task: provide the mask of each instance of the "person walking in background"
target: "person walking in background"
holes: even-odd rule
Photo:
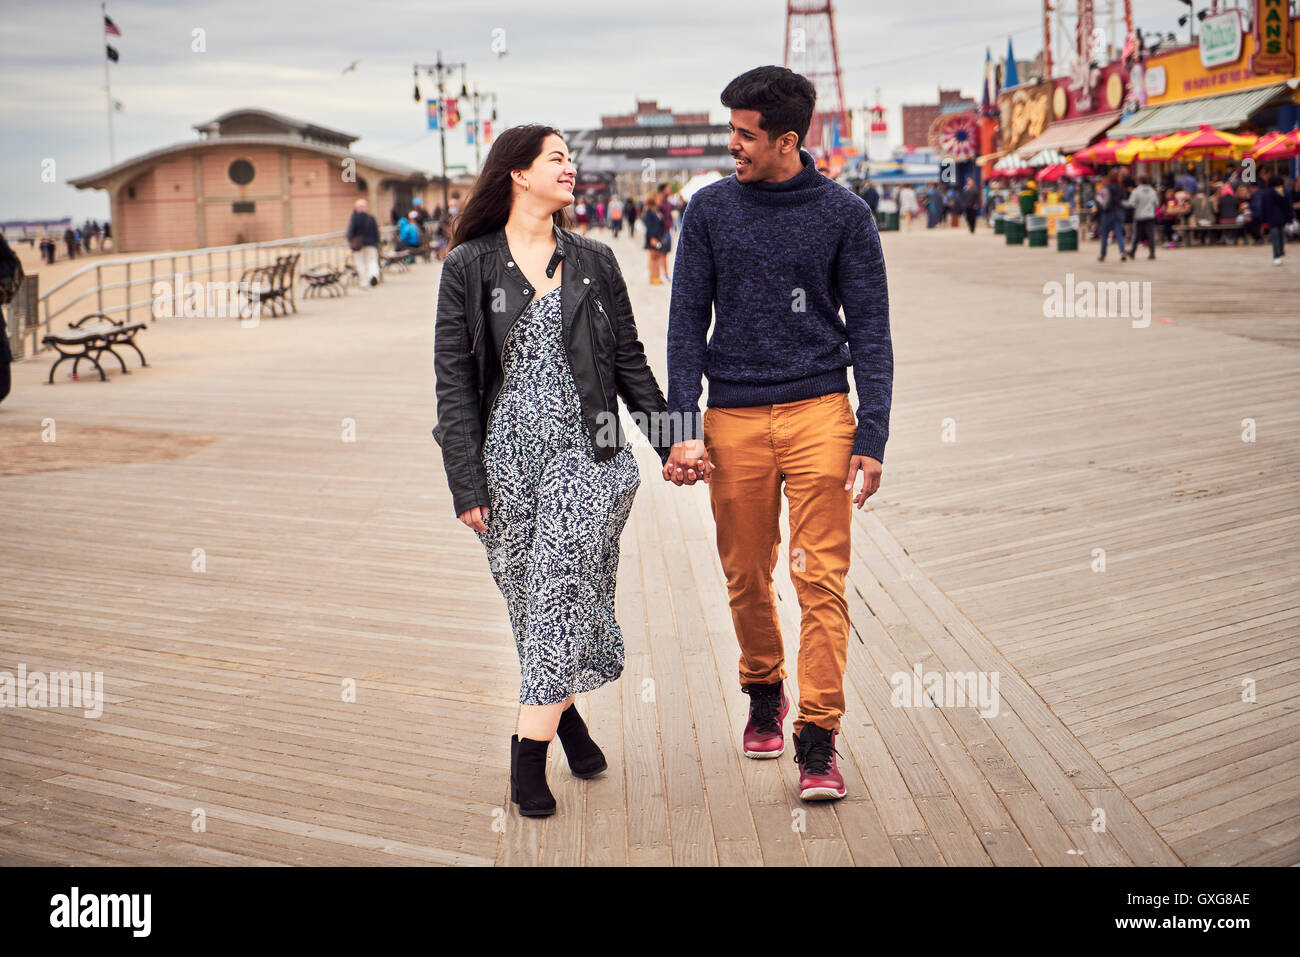
[[[4,235],[0,232],[0,307],[10,303],[15,298],[24,278],[24,271],[17,255],[10,247]],[[0,401],[9,395],[11,387],[11,364],[13,359],[7,322],[3,309],[0,308]]]
[[[373,215],[369,214],[367,201],[363,199],[356,200],[347,228],[346,237],[353,252],[353,262],[363,287],[379,285],[379,261],[378,257],[379,237],[378,223]]]
[[[75,259],[77,252],[77,244],[76,237],[70,226],[65,232],[63,238],[69,259]]]
[[[524,817],[553,815],[558,806],[545,778],[548,745],[558,735],[572,773],[585,780],[606,771],[607,761],[579,713],[574,698],[618,680],[624,670],[625,650],[614,603],[621,535],[640,483],[638,462],[618,423],[620,397],[665,462],[669,453],[661,424],[666,402],[646,359],[618,262],[609,247],[568,229],[565,210],[572,202],[577,170],[560,131],[540,124],[508,128],[493,144],[454,235],[438,288],[434,351],[438,424],[435,429],[457,518],[477,534],[486,552],[489,569],[506,602],[520,666],[519,714],[510,743],[510,798]]]
[[[665,282],[669,282],[671,278],[668,271],[668,254],[672,245],[674,227],[680,225],[680,216],[676,216],[674,210],[674,197],[668,183],[660,183],[657,195],[658,210],[663,222],[664,231],[658,259],[661,277]]]
[[[1102,187],[1098,192],[1096,199],[1099,211],[1100,223],[1100,250],[1098,261],[1105,261],[1108,238],[1114,235],[1122,262],[1126,261],[1124,228],[1124,201],[1126,197],[1117,172],[1112,171],[1107,176]]]
[[[868,177],[865,181],[860,195],[872,211],[873,217],[878,218],[878,208],[881,196]]]
[[[624,213],[624,209],[622,201],[616,197],[612,197],[609,206],[609,213],[610,225],[613,237],[617,238],[620,233],[623,221]]]
[[[1286,188],[1284,179],[1277,174],[1270,178],[1262,205],[1262,218],[1268,227],[1273,256],[1273,265],[1282,266],[1285,253],[1285,231],[1287,226],[1295,217],[1295,199]]]
[[[964,187],[959,195],[958,205],[965,218],[970,233],[974,234],[979,211],[980,197],[979,190],[975,187],[973,178],[967,178]]]
[[[1072,213],[1076,210],[1077,186],[1074,180],[1067,177],[1063,179],[1062,200]]]
[[[779,543],[782,490],[789,503],[791,573],[802,613],[798,657],[798,710],[792,729],[802,800],[839,799],[847,793],[834,748],[846,707],[844,680],[850,634],[845,580],[850,566],[853,505],[860,507],[879,487],[891,403],[893,362],[884,258],[875,221],[863,199],[819,172],[804,144],[817,97],[810,80],[783,67],[763,66],[733,78],[720,97],[730,112],[730,147],[736,173],[696,191],[685,211],[671,300],[668,331],[669,419],[674,444],[663,477],[677,484],[693,484],[683,470],[699,458],[709,485],[718,548],[740,651],[739,684],[751,701],[740,749],[750,759],[776,758],[784,753],[786,653],[772,583]],[[849,399],[848,367],[852,365],[859,401],[856,416]],[[708,406],[701,419],[702,376],[708,379]],[[791,289],[797,290],[806,308],[791,310]]]
[[[399,221],[402,218],[409,218],[411,213],[415,214],[415,222],[417,227],[420,231],[423,239],[426,229],[426,225],[430,218],[429,214],[423,204],[423,200],[419,196],[412,199],[411,207],[405,217],[399,217]]]
[[[1245,209],[1247,217],[1244,227],[1244,234],[1251,239],[1254,245],[1261,245],[1264,241],[1264,209],[1269,189],[1268,184],[1256,183],[1250,185]]]
[[[438,261],[443,261],[451,241],[451,228],[448,217],[442,214],[439,208],[430,220],[428,228],[431,233],[430,244]]]
[[[638,217],[638,207],[634,198],[629,197],[624,201],[623,218],[627,228],[629,238],[635,238],[635,228]]]
[[[945,207],[945,197],[938,183],[931,183],[927,192],[927,202],[928,208],[927,229],[942,227]]]
[[[1130,258],[1136,258],[1138,247],[1141,242],[1145,241],[1149,249],[1148,259],[1155,259],[1156,239],[1155,229],[1157,209],[1159,205],[1159,196],[1150,183],[1150,177],[1145,174],[1138,177],[1138,185],[1124,202],[1124,206],[1132,209],[1134,220],[1134,231]]]
[[[900,190],[898,197],[900,217],[900,221],[904,223],[906,228],[910,229],[911,225],[919,210],[919,205],[915,189],[909,184],[904,184]]]
[[[644,248],[648,251],[650,280],[651,285],[663,285],[663,272],[660,265],[660,257],[664,255],[663,251],[670,242],[660,210],[653,195],[645,201],[642,219],[645,229],[645,241]]]

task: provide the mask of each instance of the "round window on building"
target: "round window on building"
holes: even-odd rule
[[[228,174],[231,180],[238,185],[246,185],[252,181],[254,177],[254,168],[250,162],[242,158],[231,163],[228,170]]]

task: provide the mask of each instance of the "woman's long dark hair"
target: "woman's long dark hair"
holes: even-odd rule
[[[528,169],[540,154],[545,139],[552,134],[564,136],[559,130],[542,124],[530,124],[512,127],[499,134],[490,150],[464,209],[454,224],[454,234],[448,250],[480,236],[492,233],[504,226],[508,220],[513,200],[512,170]],[[559,228],[571,228],[571,222],[564,208],[553,213],[553,221]]]

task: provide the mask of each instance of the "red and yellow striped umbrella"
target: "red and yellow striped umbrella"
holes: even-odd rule
[[[1112,164],[1118,162],[1116,158],[1116,150],[1137,138],[1129,136],[1114,139],[1110,138],[1102,140],[1077,152],[1071,157],[1074,161],[1092,164],[1103,163]]]
[[[1167,159],[1172,154],[1161,151],[1158,140],[1134,137],[1114,150],[1115,162],[1127,165],[1137,161],[1150,161]]]
[[[1294,130],[1287,132],[1274,132],[1262,135],[1255,147],[1248,155],[1253,159],[1260,161],[1280,160],[1300,156],[1300,130]]]
[[[1193,156],[1208,156],[1212,158],[1228,158],[1248,151],[1256,145],[1258,138],[1255,134],[1235,134],[1217,130],[1210,126],[1202,124],[1195,132],[1171,134],[1160,141],[1163,148],[1172,150],[1169,155],[1185,158]]]

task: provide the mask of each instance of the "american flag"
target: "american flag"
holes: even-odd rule
[[[120,30],[110,17],[104,14],[104,28],[106,36],[121,36]]]

